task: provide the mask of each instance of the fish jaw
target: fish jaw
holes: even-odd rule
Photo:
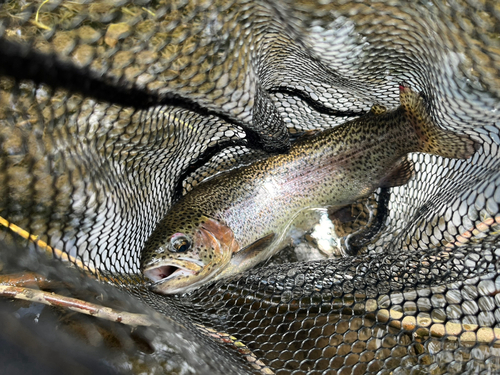
[[[175,261],[163,262],[146,269],[143,272],[144,276],[154,282],[150,288],[157,293],[166,294],[173,294],[182,293],[188,291],[190,286],[195,285],[192,279],[196,279],[203,269],[203,267],[193,262],[195,261],[185,259],[181,261]]]
[[[154,292],[162,294],[174,294],[185,293],[198,287],[212,280],[216,274],[223,270],[229,262],[233,253],[238,247],[231,230],[227,227],[213,219],[209,219],[195,231],[193,247],[199,249],[203,248],[212,255],[204,258],[197,257],[193,254],[186,254],[185,256],[158,261],[143,269],[143,275],[147,278],[154,282],[150,287]]]
[[[165,281],[169,279],[174,277],[178,277],[182,275],[197,275],[203,267],[191,260],[185,259],[186,260],[178,261],[174,260],[156,265],[148,268],[143,271],[145,277],[146,277],[154,282]]]

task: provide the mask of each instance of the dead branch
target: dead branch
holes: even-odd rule
[[[154,324],[147,315],[119,311],[74,298],[62,296],[57,294],[34,289],[19,287],[0,285],[0,296],[27,301],[40,303],[51,306],[66,308],[73,311],[103,319],[116,322],[135,327],[138,326],[151,326]]]

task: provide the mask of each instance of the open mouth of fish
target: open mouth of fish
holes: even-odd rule
[[[172,261],[153,266],[148,268],[144,270],[144,276],[151,280],[156,284],[159,284],[167,281],[173,279],[183,276],[190,276],[198,274],[202,270],[202,266],[197,261],[189,259],[183,259],[179,262]]]

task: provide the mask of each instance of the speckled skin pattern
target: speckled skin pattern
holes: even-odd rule
[[[155,291],[166,294],[182,291],[215,279],[228,276],[235,271],[230,267],[225,271],[233,251],[238,251],[271,233],[277,234],[273,243],[246,264],[245,269],[267,258],[280,249],[287,227],[305,209],[317,207],[342,207],[372,192],[381,185],[386,177],[397,168],[410,152],[424,152],[451,158],[469,158],[475,151],[475,143],[468,136],[455,134],[436,127],[426,110],[424,99],[406,86],[400,86],[400,108],[389,111],[377,105],[365,116],[310,137],[304,137],[295,143],[287,154],[276,155],[260,162],[219,175],[199,185],[175,204],[169,213],[158,225],[146,244],[142,254],[142,270],[149,269],[166,264],[182,266],[188,257],[203,262],[203,270],[194,274],[180,275],[165,282],[157,281]],[[174,253],[168,250],[171,236],[177,233],[185,234],[191,241],[191,246],[186,252]],[[220,230],[213,230],[213,239],[205,243],[200,242],[199,228],[206,226],[214,227],[215,222]],[[221,238],[220,229],[224,232],[225,240]]]

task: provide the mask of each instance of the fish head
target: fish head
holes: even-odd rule
[[[187,292],[213,279],[229,262],[233,253],[239,249],[232,230],[221,222],[215,219],[199,214],[197,215],[188,215],[194,220],[190,221],[176,215],[169,215],[161,221],[146,243],[141,260],[141,269],[144,276],[153,282],[150,289],[161,294],[174,294]]]

